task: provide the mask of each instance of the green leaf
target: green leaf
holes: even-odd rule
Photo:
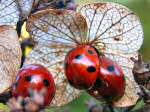
[[[10,110],[7,105],[5,105],[2,103],[0,103],[0,112],[10,112]]]
[[[144,107],[145,104],[142,98],[141,100],[139,100],[132,110],[131,111],[131,112],[135,112],[140,109]]]

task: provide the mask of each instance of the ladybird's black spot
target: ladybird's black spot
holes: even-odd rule
[[[25,81],[30,82],[31,80],[31,76],[26,76],[25,79]]]
[[[44,79],[43,82],[46,87],[48,87],[50,84],[50,82],[46,79]]]
[[[88,72],[95,72],[96,70],[97,69],[93,66],[89,66],[87,69]]]
[[[110,72],[114,72],[115,68],[113,65],[111,65],[107,67],[107,70]]]
[[[80,59],[84,56],[81,55],[78,55],[74,58],[76,59]]]
[[[72,80],[68,80],[68,82],[72,85],[73,85],[73,81]]]
[[[94,54],[95,53],[91,50],[88,50],[89,55],[90,54]]]

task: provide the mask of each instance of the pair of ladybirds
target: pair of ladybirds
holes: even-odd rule
[[[104,56],[100,55],[100,54],[97,49],[89,45],[81,45],[71,50],[66,57],[65,62],[65,73],[67,77],[69,83],[74,87],[78,89],[85,90],[87,90],[89,94],[97,98],[98,100],[100,96],[104,100],[111,102],[111,101],[119,99],[122,95],[123,96],[125,89],[125,80],[123,72],[119,65],[118,65],[114,62]]]
[[[69,83],[74,87],[81,90],[87,90],[89,94],[90,94],[95,97],[101,97],[108,101],[116,100],[117,99],[121,97],[124,93],[125,87],[125,83],[123,71],[121,69],[117,64],[105,57],[100,55],[97,50],[93,47],[89,45],[79,45],[79,46],[71,50],[66,57],[65,62],[65,73]],[[40,65],[30,65],[23,67],[19,72],[17,78],[17,83],[14,85],[13,90],[13,94],[15,97],[20,96],[20,95],[24,97],[29,96],[29,88],[31,88],[39,91],[43,88],[47,88],[47,93],[45,96],[45,105],[49,105],[53,98],[55,93],[55,87],[54,80],[51,74],[47,69]]]

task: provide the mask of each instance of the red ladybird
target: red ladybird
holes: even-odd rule
[[[124,95],[125,87],[125,78],[123,72],[123,71],[120,67],[119,65],[107,58],[103,56],[101,56],[100,59],[100,72],[96,81],[94,87],[92,87],[89,91],[88,89],[88,93],[95,97],[95,98],[99,99],[103,99],[110,102],[114,100],[116,100],[120,98],[120,97]]]
[[[16,84],[13,86],[12,93],[14,97],[22,96],[25,97],[29,96],[29,89],[31,89],[35,90],[40,91],[45,88],[46,88],[47,92],[44,99],[45,106],[49,105],[52,100],[53,96],[54,98],[55,90],[55,86],[53,78],[50,72],[44,67],[40,65],[36,65],[36,64],[34,65],[28,65],[24,67],[18,72]]]
[[[65,61],[65,73],[68,80],[71,85],[78,89],[88,89],[93,86],[95,82],[99,72],[99,57],[97,51],[92,46],[88,45],[79,45],[79,46],[71,50],[67,55]]]

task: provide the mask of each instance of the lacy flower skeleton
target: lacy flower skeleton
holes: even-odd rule
[[[134,64],[130,58],[132,57],[136,59],[138,58],[138,52],[143,42],[143,32],[141,24],[137,16],[131,11],[125,7],[121,5],[114,3],[107,2],[105,3],[97,3],[84,5],[78,12],[73,11],[69,10],[57,9],[48,9],[42,10],[32,14],[28,17],[27,24],[27,30],[33,39],[36,43],[35,47],[27,57],[24,65],[31,64],[40,64],[48,68],[53,75],[54,75],[56,87],[56,94],[53,100],[52,106],[60,106],[64,105],[68,103],[80,95],[82,92],[70,86],[64,74],[64,63],[65,57],[69,51],[79,45],[89,45],[93,46],[102,54],[120,65],[125,75],[126,87],[124,96],[120,100],[113,102],[114,106],[123,107],[134,105],[137,101],[139,97],[137,94],[140,90],[138,86],[134,80],[132,70]],[[0,25],[15,25],[19,18],[19,10],[16,6],[17,2],[12,0],[7,1],[8,5],[2,0],[0,3],[1,13],[5,14],[3,11],[10,7],[14,10],[11,14],[3,15],[0,19]]]
[[[139,91],[138,87],[133,78],[132,70],[133,66],[133,62],[129,59],[132,57],[137,57],[137,51],[141,46],[143,42],[143,30],[138,18],[131,11],[124,7],[120,5],[112,3],[98,3],[96,4],[91,4],[83,6],[79,12],[77,13],[73,11],[61,10],[56,10],[50,9],[41,11],[31,15],[27,22],[27,31],[31,34],[33,39],[37,42],[36,46],[27,58],[25,64],[34,63],[39,63],[44,65],[49,68],[52,73],[55,74],[56,90],[56,96],[53,102],[54,105],[62,105],[67,103],[73,99],[80,95],[81,92],[72,88],[68,83],[64,75],[63,65],[65,56],[70,49],[73,48],[79,44],[88,44],[92,45],[98,49],[102,53],[107,57],[111,59],[121,65],[123,70],[126,77],[126,89],[124,97],[120,100],[118,102],[114,102],[115,105],[122,106],[134,105],[138,98],[137,92]]]

